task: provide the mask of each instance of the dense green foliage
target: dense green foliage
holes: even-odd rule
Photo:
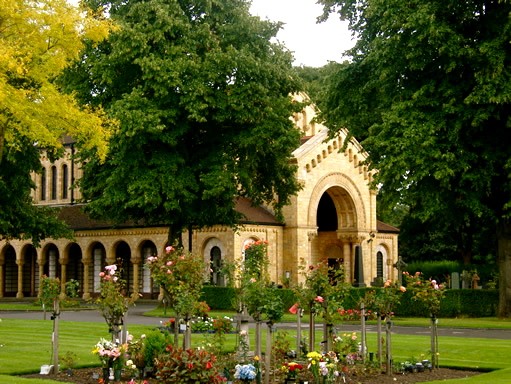
[[[319,110],[323,109],[324,105],[329,76],[338,71],[342,64],[334,62],[330,62],[324,66],[319,68],[302,66],[294,68],[298,76],[303,81],[303,89],[307,94]]]
[[[469,289],[460,289],[458,290],[446,290],[445,295],[441,303],[439,317],[445,318],[458,317],[489,317],[496,316],[498,301],[498,292],[494,290],[479,289],[475,290]],[[232,303],[235,292],[233,288],[221,287],[204,287],[201,299],[205,300],[212,310],[233,310]],[[419,302],[413,300],[411,292],[406,292],[400,295],[400,300],[395,309],[396,315],[400,317],[414,317],[429,316],[427,308]],[[354,288],[349,290],[346,294],[341,304],[344,309],[359,309],[361,300],[365,297],[366,292],[374,290],[385,289],[383,288],[370,287],[372,288]],[[283,288],[276,291],[284,303],[284,308],[289,309],[297,300],[295,293],[292,289],[287,289]]]
[[[203,286],[202,290],[202,294],[199,300],[207,302],[212,309],[219,310],[234,310],[235,308],[233,303],[235,303],[236,289],[229,287]],[[279,296],[283,304],[285,310],[289,309],[296,301],[296,297],[292,289],[278,289],[276,292]]]
[[[510,124],[511,80],[511,23],[509,2],[478,0],[467,2],[431,0],[410,1],[390,0],[383,1],[321,0],[326,13],[336,12],[350,22],[350,27],[358,36],[357,44],[351,51],[351,62],[332,76],[323,116],[334,135],[338,129],[346,128],[358,139],[369,154],[370,167],[378,169],[374,182],[380,187],[381,203],[390,209],[398,204],[408,207],[408,240],[415,241],[414,256],[426,258],[433,254],[443,254],[468,263],[478,253],[485,258],[489,249],[497,255],[497,244],[487,232],[497,233],[499,241],[507,242],[509,237],[508,215],[511,192],[509,174],[511,162],[508,137]],[[504,258],[505,243],[500,246],[501,268],[501,316],[511,314],[511,299],[507,293],[511,284],[511,271]]]
[[[250,15],[247,0],[113,1],[91,1],[91,6],[109,6],[111,16],[120,27],[107,42],[89,50],[63,80],[70,90],[75,90],[83,102],[101,106],[120,121],[120,128],[112,137],[110,155],[102,165],[92,153],[81,152],[86,165],[81,187],[90,213],[120,222],[127,220],[142,221],[149,224],[170,224],[170,244],[180,239],[181,230],[217,224],[236,225],[240,218],[234,208],[236,197],[248,197],[254,204],[269,203],[278,215],[299,187],[295,177],[296,165],[291,162],[291,152],[299,146],[299,132],[288,118],[301,106],[291,101],[291,94],[299,90],[299,84],[292,74],[292,55],[281,46],[270,42],[279,29],[278,25]]]

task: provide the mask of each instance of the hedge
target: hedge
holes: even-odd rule
[[[458,290],[446,290],[444,298],[441,305],[440,316],[444,318],[461,317],[492,317],[496,316],[498,305],[499,295],[497,290],[467,289],[460,289]],[[235,288],[225,287],[207,286],[203,287],[201,300],[206,301],[211,309],[220,310],[234,310],[233,304],[235,295]],[[420,317],[429,316],[427,309],[423,307],[420,303],[413,300],[410,292],[405,292],[402,297],[400,302],[395,311],[396,315],[402,317]],[[351,289],[343,305],[344,309],[353,309],[358,308],[361,298],[364,297],[366,291],[382,288],[355,288]],[[278,290],[280,296],[283,301],[285,310],[289,308],[297,301],[293,290],[283,288]]]

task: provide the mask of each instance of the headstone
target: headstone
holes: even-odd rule
[[[460,289],[460,276],[459,272],[453,272],[451,275],[451,289]]]
[[[469,289],[471,286],[471,279],[472,281],[471,275],[468,271],[464,270],[465,271],[462,271],[461,279],[462,283],[462,289]]]
[[[249,357],[254,356],[254,352],[250,350],[249,324],[250,316],[242,314],[238,314],[234,319],[238,324],[238,332],[239,342],[238,346],[237,353],[238,358],[244,361],[248,359]]]
[[[405,269],[407,266],[407,265],[403,260],[401,256],[398,256],[398,261],[392,266],[398,270],[398,282],[401,286],[402,282],[402,273]]]

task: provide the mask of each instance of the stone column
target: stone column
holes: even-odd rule
[[[351,283],[353,280],[353,266],[352,261],[351,244],[348,242],[343,242],[343,253],[345,272],[345,281]]]
[[[61,295],[63,298],[66,294],[65,286],[67,278],[67,261],[66,259],[65,263],[63,259],[61,266],[61,277],[60,281],[61,285]]]
[[[133,263],[133,293],[137,295],[138,295],[139,291],[139,276],[140,260],[134,260]]]
[[[41,283],[43,279],[44,273],[44,268],[45,260],[43,255],[42,252],[38,255],[37,260],[37,262],[39,266],[38,271],[38,283],[39,281],[38,290],[38,297],[42,296],[41,295]]]
[[[82,260],[83,268],[83,291],[82,298],[85,300],[89,300],[91,297],[89,283],[89,279],[91,260],[89,259],[84,259]]]
[[[307,233],[308,239],[309,248],[308,253],[308,259],[307,261],[308,265],[314,265],[315,263],[315,261],[313,257],[313,241],[317,238],[318,234],[316,229],[315,231],[310,231]]]
[[[106,262],[108,265],[112,265],[115,264],[116,260],[116,256],[115,249],[112,247],[108,247],[110,248],[106,249]]]
[[[22,298],[24,297],[23,292],[23,261],[17,258],[16,263],[18,266],[18,290],[16,296],[16,298]]]

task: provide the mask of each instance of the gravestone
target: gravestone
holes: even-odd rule
[[[453,272],[451,276],[451,289],[460,289],[460,276],[459,272]]]
[[[401,286],[402,282],[402,275],[404,270],[406,269],[407,265],[403,260],[401,256],[398,256],[398,261],[395,263],[394,263],[393,267],[397,269],[398,273],[397,272],[398,278],[398,282]]]
[[[467,271],[465,270],[463,271],[462,272],[461,278],[462,282],[462,289],[470,289],[472,280],[471,274]]]

